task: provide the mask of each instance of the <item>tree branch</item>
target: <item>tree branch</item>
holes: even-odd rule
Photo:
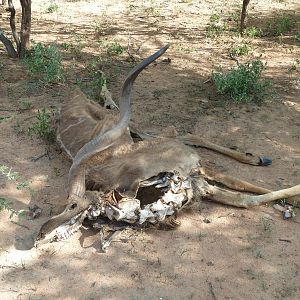
[[[13,58],[17,58],[18,56],[18,54],[15,49],[11,41],[6,37],[0,27],[0,40],[4,45],[9,56],[9,57]]]
[[[15,9],[12,0],[8,0],[8,6],[7,11],[10,12],[10,25],[12,32],[13,37],[16,44],[18,54],[19,52],[20,54],[20,39],[16,29],[15,20]]]

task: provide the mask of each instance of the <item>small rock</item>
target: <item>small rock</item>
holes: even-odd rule
[[[211,218],[207,218],[207,217],[203,219],[203,222],[206,223],[212,223],[212,219]]]

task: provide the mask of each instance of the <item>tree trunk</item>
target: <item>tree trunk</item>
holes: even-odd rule
[[[20,0],[22,8],[21,33],[20,31],[20,49],[18,49],[19,57],[24,57],[25,53],[26,50],[29,49],[30,45],[30,41],[31,23],[31,0]]]
[[[247,7],[250,1],[251,0],[243,0],[242,12],[241,12],[240,29],[240,34],[243,35],[243,33],[245,26],[245,22],[247,11]]]

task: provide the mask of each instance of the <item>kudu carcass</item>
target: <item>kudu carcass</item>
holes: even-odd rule
[[[79,89],[75,90],[61,108],[60,119],[57,138],[65,152],[71,157],[73,162],[69,172],[68,193],[67,205],[62,213],[53,217],[43,224],[37,237],[37,243],[48,241],[58,241],[66,238],[79,229],[84,219],[95,219],[103,217],[117,221],[121,220],[133,224],[160,224],[167,221],[185,206],[194,199],[207,199],[238,207],[246,208],[266,203],[275,200],[300,194],[300,185],[274,192],[228,176],[208,170],[201,166],[201,161],[199,155],[191,146],[204,147],[224,154],[244,163],[255,165],[267,165],[272,162],[268,159],[248,154],[244,154],[213,144],[194,135],[180,136],[153,136],[139,132],[130,125],[130,98],[133,83],[140,72],[152,62],[161,56],[167,50],[168,45],[143,61],[131,71],[124,83],[119,104],[120,114],[119,118],[114,117],[103,108],[92,101],[88,100]],[[208,183],[208,182],[221,183],[222,187]],[[256,193],[264,195],[252,195],[244,192]],[[134,141],[133,137],[138,137],[139,141]]]

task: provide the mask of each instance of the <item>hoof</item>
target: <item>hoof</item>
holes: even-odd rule
[[[259,157],[260,161],[259,165],[262,166],[268,166],[272,164],[272,159],[265,157],[260,157],[260,159]]]

